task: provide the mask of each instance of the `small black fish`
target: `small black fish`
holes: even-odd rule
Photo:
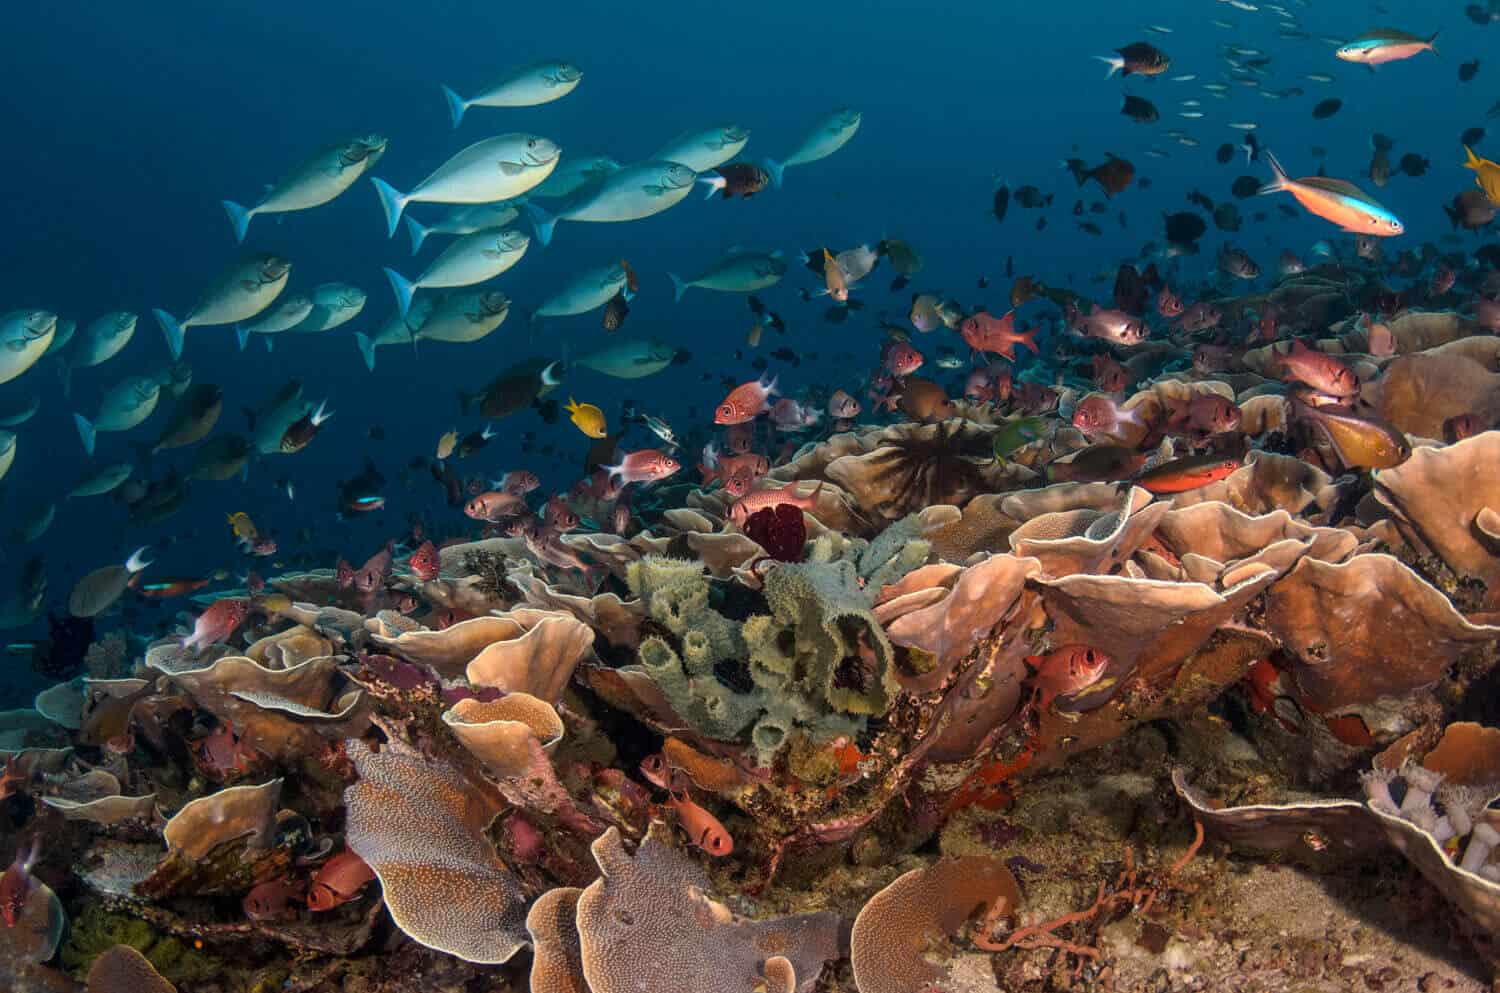
[[[849,308],[837,305],[829,308],[824,312],[824,320],[829,323],[838,324],[842,324],[847,321],[849,314]]]
[[[1150,124],[1159,121],[1159,112],[1155,105],[1144,98],[1126,94],[1123,98],[1121,113],[1137,123]]]
[[[1005,272],[1006,278],[1012,278],[1014,275],[1014,271],[1013,256],[1008,255],[1006,261]]]
[[[786,324],[778,314],[774,312],[767,312],[766,319],[766,323],[773,329],[782,334],[786,334]]]
[[[992,200],[992,211],[997,223],[1003,222],[1007,213],[1010,199],[1010,191],[1008,185],[1001,181],[995,188]]]
[[[1316,119],[1326,119],[1336,114],[1343,107],[1343,100],[1336,98],[1328,98],[1315,105],[1312,111],[1312,116]]]
[[[1204,194],[1194,189],[1187,197],[1188,201],[1208,212],[1212,212],[1215,206],[1212,200]]]
[[[1484,26],[1488,25],[1492,19],[1489,10],[1479,4],[1470,4],[1465,7],[1465,14],[1471,21],[1479,25]]]
[[[1177,245],[1187,245],[1197,241],[1207,230],[1206,222],[1196,213],[1187,211],[1165,215],[1165,228],[1167,241]]]
[[[758,296],[752,294],[747,297],[747,303],[751,313],[758,316],[764,313],[766,308]]]
[[[1253,132],[1248,132],[1242,141],[1241,148],[1245,153],[1247,162],[1251,162],[1258,161],[1260,157],[1260,144],[1258,139]]]
[[[1257,177],[1245,175],[1236,178],[1231,187],[1232,194],[1239,199],[1245,199],[1256,195],[1263,184],[1263,180]]]
[[[910,281],[908,277],[904,275],[898,275],[889,286],[892,292],[898,291],[908,285]]]
[[[770,352],[771,357],[783,362],[788,362],[795,366],[800,364],[800,358],[794,351],[784,346]]]
[[[768,366],[768,361],[763,357],[757,357],[751,364],[753,369],[757,371],[764,371]]]
[[[1141,189],[1150,189],[1152,185],[1152,181],[1150,177],[1142,177],[1137,180],[1137,186]]]
[[[1215,157],[1218,164],[1228,164],[1233,157],[1235,149],[1233,145],[1229,143],[1224,143],[1217,149]]]
[[[1091,222],[1086,221],[1079,223],[1078,227],[1085,232],[1095,236],[1100,236],[1103,232],[1097,225]]]
[[[1482,127],[1472,127],[1464,131],[1461,136],[1461,144],[1472,146],[1476,146],[1481,143],[1486,134],[1486,130]]]
[[[1072,211],[1074,216],[1081,216],[1084,212],[1084,202],[1081,200],[1076,201]]]
[[[1027,185],[1015,190],[1015,200],[1022,208],[1033,209],[1051,205],[1055,196],[1051,194],[1043,195],[1037,186]]]
[[[989,285],[989,279],[982,275],[978,277],[977,284],[977,288],[982,289],[986,289]]]
[[[1475,78],[1479,70],[1480,64],[1480,59],[1475,59],[1461,64],[1458,71],[1458,76],[1461,82],[1468,82]]]
[[[1241,218],[1238,210],[1233,203],[1225,202],[1216,207],[1213,213],[1213,219],[1216,227],[1221,230],[1230,231],[1239,231],[1241,226]]]
[[[1399,169],[1408,176],[1416,178],[1425,174],[1430,165],[1430,161],[1426,158],[1415,153],[1407,153],[1400,158]]]
[[[1035,230],[1039,232],[1043,230],[1047,227],[1047,218],[1044,216],[1039,218],[1035,226]]]

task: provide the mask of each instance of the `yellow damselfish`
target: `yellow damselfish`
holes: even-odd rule
[[[1493,161],[1479,157],[1468,146],[1464,146],[1467,154],[1467,160],[1463,166],[1476,172],[1476,183],[1485,193],[1492,204],[1500,208],[1500,165]]]
[[[603,438],[607,435],[606,421],[603,413],[597,406],[587,403],[579,404],[571,396],[565,409],[570,415],[571,420],[586,436],[597,439]]]

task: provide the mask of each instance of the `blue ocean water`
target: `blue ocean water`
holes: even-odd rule
[[[239,353],[227,327],[191,331],[185,355],[196,381],[221,384],[227,400],[216,434],[244,430],[243,415],[293,376],[338,413],[304,453],[256,460],[246,482],[196,482],[188,507],[159,526],[132,527],[120,502],[98,497],[62,503],[50,532],[29,546],[5,539],[0,591],[8,591],[26,558],[43,556],[56,612],[80,574],[153,544],[162,575],[269,569],[235,550],[224,515],[242,509],[281,540],[283,556],[304,550],[362,561],[418,511],[456,530],[465,525],[423,469],[403,489],[396,474],[413,456],[430,455],[442,431],[478,429],[479,419],[460,416],[455,396],[526,356],[576,355],[609,342],[596,313],[529,328],[522,315],[579,270],[626,257],[644,283],[622,334],[656,336],[693,352],[693,362],[633,384],[573,370],[557,394],[599,404],[614,420],[625,401],[687,429],[707,424],[723,378],[752,379],[751,357],[784,345],[804,355],[800,366],[771,362],[789,392],[814,383],[857,389],[878,358],[880,314],[904,319],[911,291],[889,292],[885,270],[857,293],[868,305],[842,325],[823,321],[826,302],[796,297],[818,281],[798,265],[763,299],[788,322],[785,339],[768,332],[758,354],[743,350],[751,317],[741,296],[693,290],[675,306],[666,272],[692,273],[733,245],[786,251],[903,237],[923,251],[927,269],[914,285],[1003,312],[1010,286],[1005,267],[1106,300],[1115,267],[1162,240],[1161,212],[1186,208],[1191,189],[1224,201],[1237,174],[1268,175],[1264,164],[1215,163],[1214,148],[1241,138],[1227,123],[1247,120],[1296,176],[1315,172],[1319,145],[1329,174],[1363,182],[1375,130],[1432,160],[1425,178],[1394,177],[1378,198],[1407,222],[1399,247],[1415,247],[1449,232],[1441,205],[1470,185],[1457,135],[1483,121],[1500,88],[1488,57],[1499,27],[1476,27],[1457,4],[1286,2],[1310,38],[1279,39],[1277,13],[1212,2],[1074,3],[649,4],[327,3],[192,4],[167,0],[151,4],[25,5],[7,12],[6,148],[0,171],[9,217],[0,247],[0,310],[42,306],[83,324],[109,309],[142,314],[136,337],[121,357],[75,374],[71,401],[62,397],[52,357],[0,390],[0,406],[40,391],[41,413],[19,429],[19,453],[0,498],[7,530],[39,502],[58,500],[87,466],[70,417],[122,376],[158,367],[168,356],[150,309],[186,312],[206,284],[244,250],[273,251],[293,260],[292,291],[339,279],[361,285],[371,300],[354,325]],[[518,129],[550,137],[570,152],[638,160],[684,130],[735,120],[753,132],[745,157],[784,156],[822,114],[845,104],[863,112],[859,135],[832,158],[789,171],[785,187],[745,202],[691,199],[660,216],[628,224],[562,224],[551,247],[537,246],[496,284],[517,307],[502,329],[477,344],[381,349],[376,371],[366,373],[351,334],[374,331],[392,309],[381,266],[417,271],[403,234],[387,241],[377,197],[365,181],[319,210],[256,220],[244,249],[235,245],[219,200],[247,201],[317,147],[373,130],[392,141],[375,173],[406,189],[468,142]],[[565,491],[576,478],[588,442],[564,419],[550,426],[529,411],[499,423],[500,436],[461,472],[538,471],[547,490]],[[474,108],[454,132],[438,84],[469,93],[510,67],[549,56],[583,66],[582,86],[553,105],[513,110]],[[1315,217],[1283,218],[1271,199],[1241,203],[1247,226],[1233,236],[1210,230],[1198,256],[1180,261],[1174,283],[1211,281],[1220,244],[1240,245],[1273,274],[1277,253],[1338,234]],[[1103,199],[1094,185],[1079,189],[1058,162],[1073,155],[1095,165],[1108,152],[1128,158],[1151,184],[1114,197],[1096,238],[1077,229],[1071,204]],[[1440,54],[1370,70],[1335,60],[1330,42],[1385,23],[1439,38]],[[391,481],[384,513],[346,523],[335,518],[335,486],[370,457]],[[1160,78],[1107,79],[1094,56],[1145,38],[1169,53],[1173,67]],[[1221,102],[1200,87],[1226,75],[1224,44],[1260,49],[1271,61],[1259,88],[1235,85]],[[988,211],[995,177],[1055,194],[1045,231],[1015,203],[1002,225]],[[165,399],[152,419],[129,435],[102,435],[95,463],[132,457],[130,442],[154,439],[171,404]],[[1155,102],[1161,121],[1137,125],[1118,112],[1127,91]],[[1336,117],[1314,121],[1311,105],[1332,95],[1345,101]],[[154,477],[191,456],[181,451],[153,459]],[[1202,100],[1203,120],[1177,117],[1183,99]],[[1479,77],[1460,85],[1457,65],[1478,57]],[[520,453],[526,431],[556,456]],[[1296,86],[1305,93],[1270,101],[1261,90]],[[41,636],[44,625],[4,632],[12,641]],[[284,475],[297,485],[293,503],[272,485]],[[1166,135],[1173,128],[1200,141],[1191,148]],[[1492,136],[1475,150],[1497,157]],[[312,528],[310,550],[293,536]]]

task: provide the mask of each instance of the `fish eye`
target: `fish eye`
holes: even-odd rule
[[[1084,654],[1085,660],[1091,664],[1095,659],[1095,652],[1091,649],[1087,649]]]

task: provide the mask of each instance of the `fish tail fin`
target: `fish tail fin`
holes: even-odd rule
[[[228,200],[221,201],[230,221],[237,243],[243,243],[247,234],[248,226],[253,215],[249,209],[235,202]]]
[[[1289,189],[1290,179],[1279,161],[1270,150],[1264,149],[1264,156],[1273,173],[1272,181],[1263,185],[1258,189],[1257,194],[1262,195],[1279,192]]]
[[[778,189],[782,188],[785,165],[773,159],[767,158],[760,162],[769,175],[774,188]]]
[[[403,222],[407,229],[412,245],[411,253],[414,257],[419,253],[430,231],[428,227],[409,216],[404,216]]]
[[[96,436],[96,429],[92,422],[81,414],[74,413],[74,421],[80,436],[81,441],[85,450],[89,456],[93,456],[95,450]]]
[[[460,125],[468,106],[467,101],[451,88],[445,85],[441,85],[441,89],[445,98],[450,114],[452,125],[456,130]]]
[[[1450,205],[1444,204],[1443,209],[1449,220],[1451,229],[1458,229],[1461,219],[1459,211]]]
[[[400,315],[404,319],[409,311],[416,288],[414,284],[392,268],[387,267],[383,270],[391,285]]]
[[[1429,50],[1435,54],[1440,54],[1435,44],[1437,38],[1440,34],[1441,30],[1434,32],[1427,40],[1426,44]]]
[[[235,328],[239,351],[243,352],[248,344],[249,336],[249,332],[241,325],[236,323]]]
[[[714,176],[699,176],[697,182],[704,184],[708,187],[708,191],[704,199],[711,199],[718,192],[727,188],[727,180],[722,176],[716,175]]]
[[[674,302],[679,302],[688,288],[688,285],[677,274],[668,272],[669,278],[672,282],[674,290]]]
[[[528,199],[522,206],[532,224],[538,239],[544,247],[550,245],[558,218]]]
[[[171,355],[174,361],[180,359],[184,341],[185,331],[181,324],[174,316],[162,309],[155,309],[153,312],[161,327]]]
[[[1103,62],[1109,66],[1105,79],[1111,78],[1117,72],[1125,72],[1125,58],[1118,56],[1093,56],[1097,60]]]
[[[386,217],[388,229],[388,238],[394,235],[409,197],[397,190],[388,183],[376,177],[371,177],[371,181],[377,191]]]
[[[1040,355],[1039,347],[1036,340],[1042,326],[1039,325],[1019,335],[1018,343],[1028,349],[1035,355]]]
[[[1463,166],[1477,172],[1482,162],[1482,161],[1468,145],[1464,145],[1467,159]]]
[[[373,340],[367,335],[361,332],[356,332],[354,337],[359,350],[368,371],[373,373],[375,366],[375,346]]]
[[[556,370],[561,363],[556,361],[543,368],[540,375],[541,382],[545,385],[550,386],[556,386],[561,382],[561,378],[557,375]]]

